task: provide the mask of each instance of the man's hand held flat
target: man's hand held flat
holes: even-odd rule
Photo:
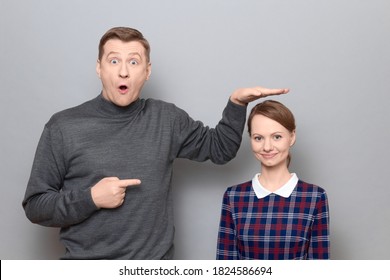
[[[252,88],[241,88],[234,91],[230,98],[231,101],[235,103],[240,105],[245,106],[249,103],[258,99],[270,96],[275,95],[285,94],[289,92],[289,88],[270,89],[262,87],[254,87]]]

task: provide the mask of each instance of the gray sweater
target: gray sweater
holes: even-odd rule
[[[246,117],[246,107],[237,105],[229,101],[223,113],[222,119],[215,128],[209,128],[198,121],[194,121],[184,111],[169,103],[152,99],[140,99],[127,107],[119,107],[107,101],[101,95],[76,107],[65,110],[54,115],[45,126],[38,145],[23,204],[28,219],[35,223],[46,226],[61,228],[60,238],[66,249],[63,259],[153,259],[172,258],[173,252],[174,227],[171,183],[173,162],[175,158],[185,158],[198,161],[205,161],[209,159],[214,163],[223,164],[235,157],[240,145]],[[135,178],[142,180],[141,185],[127,188],[124,205],[114,209],[98,209],[92,199],[90,188],[104,177]]]

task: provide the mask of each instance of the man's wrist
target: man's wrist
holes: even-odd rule
[[[242,106],[246,106],[249,104],[244,102],[243,102],[234,96],[234,95],[233,93],[230,97],[230,100],[234,103]]]

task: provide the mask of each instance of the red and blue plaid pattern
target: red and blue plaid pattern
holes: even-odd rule
[[[224,193],[218,237],[217,259],[329,259],[330,255],[329,226],[329,217],[328,202],[326,192],[320,187],[299,180],[292,194],[287,199],[273,193],[261,199],[257,198],[252,187],[252,180],[229,188]]]

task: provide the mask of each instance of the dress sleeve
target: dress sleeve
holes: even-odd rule
[[[232,215],[231,206],[229,200],[228,191],[226,191],[223,198],[222,208],[218,234],[217,249],[216,260],[234,260],[238,259],[238,255],[236,235],[236,231]]]
[[[313,222],[311,238],[308,253],[308,259],[330,259],[330,249],[329,226],[329,211],[327,195],[324,190],[320,195],[319,199],[316,205],[316,213],[314,217],[314,222]]]
[[[199,121],[196,121],[191,118],[183,111],[179,109],[174,124],[174,132],[177,137],[174,137],[175,145],[176,157],[181,158],[185,158],[197,161],[203,161],[210,160],[214,163],[218,164],[222,164],[226,163],[235,157],[241,144],[243,130],[245,125],[246,115],[246,107],[238,105],[229,100],[223,112],[221,119],[215,128],[210,128]]]
[[[64,227],[81,222],[87,218],[98,209],[92,199],[90,188],[78,191],[62,191],[63,182],[66,172],[66,166],[64,158],[64,150],[62,135],[59,130],[51,127],[47,124],[44,129],[38,144],[29,181],[27,187],[22,205],[23,205],[27,218],[32,222],[45,226],[58,227]]]

